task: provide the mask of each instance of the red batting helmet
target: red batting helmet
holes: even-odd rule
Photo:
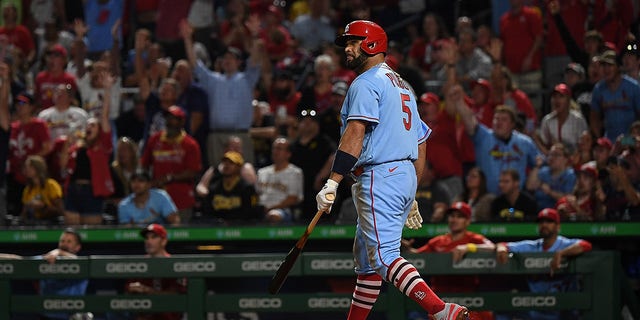
[[[366,54],[373,55],[379,53],[386,53],[387,49],[387,37],[385,31],[377,24],[373,22],[364,20],[356,20],[346,25],[344,33],[336,38],[335,44],[345,48],[347,40],[354,39],[362,39],[361,48]]]

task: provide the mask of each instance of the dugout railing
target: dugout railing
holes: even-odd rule
[[[281,295],[270,295],[265,291],[229,294],[222,292],[208,293],[206,279],[226,277],[254,277],[271,278],[285,254],[231,254],[223,255],[175,256],[168,258],[153,259],[127,256],[92,256],[75,260],[59,260],[54,265],[41,260],[0,260],[0,320],[9,320],[12,314],[51,312],[160,312],[173,311],[186,312],[190,320],[204,320],[207,312],[345,312],[349,309],[350,294],[337,294],[329,292],[311,293],[298,293],[286,282]],[[584,319],[619,319],[621,305],[619,253],[611,251],[593,251],[564,263],[560,273],[581,274],[582,290],[578,292],[547,294],[534,294],[527,292],[475,292],[467,294],[438,293],[446,300],[465,303],[471,309],[500,311],[549,310],[581,310]],[[72,279],[116,279],[145,277],[183,277],[188,279],[187,293],[178,295],[134,295],[128,294],[71,296],[43,296],[12,293],[11,281],[49,278]],[[524,276],[549,273],[550,254],[514,254],[506,265],[497,264],[493,254],[471,253],[460,263],[453,265],[450,254],[426,254],[405,256],[425,275],[498,275],[494,279],[500,280],[500,275],[519,275]],[[295,277],[320,277],[353,276],[353,263],[351,253],[303,253],[289,275],[291,280]],[[373,311],[385,313],[388,320],[406,319],[407,312],[418,309],[417,305],[392,287],[382,293]]]

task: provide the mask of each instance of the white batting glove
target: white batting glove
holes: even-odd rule
[[[406,221],[405,222],[405,226],[410,229],[420,229],[422,226],[423,218],[422,218],[418,208],[418,205],[416,200],[414,200],[409,214]]]
[[[323,211],[329,213],[331,209],[332,204],[334,203],[337,189],[339,183],[333,180],[328,179],[324,186],[319,192],[316,197],[318,211]]]

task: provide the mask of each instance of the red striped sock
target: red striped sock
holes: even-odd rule
[[[433,292],[420,275],[413,265],[401,257],[393,262],[388,269],[387,280],[392,283],[404,294],[417,302],[420,306],[431,314],[434,314],[444,309],[445,303]]]
[[[371,274],[367,275],[358,275],[356,285],[354,289],[353,296],[347,320],[365,320],[370,312],[379,294],[382,283],[382,277],[377,274]]]

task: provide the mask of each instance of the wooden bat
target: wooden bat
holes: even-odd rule
[[[304,233],[297,242],[284,259],[272,279],[269,285],[268,290],[270,294],[277,294],[285,281],[288,275],[300,254],[315,226],[320,218],[325,212],[319,210],[315,215],[307,227]],[[334,200],[336,195],[327,193],[326,198],[329,200]]]

